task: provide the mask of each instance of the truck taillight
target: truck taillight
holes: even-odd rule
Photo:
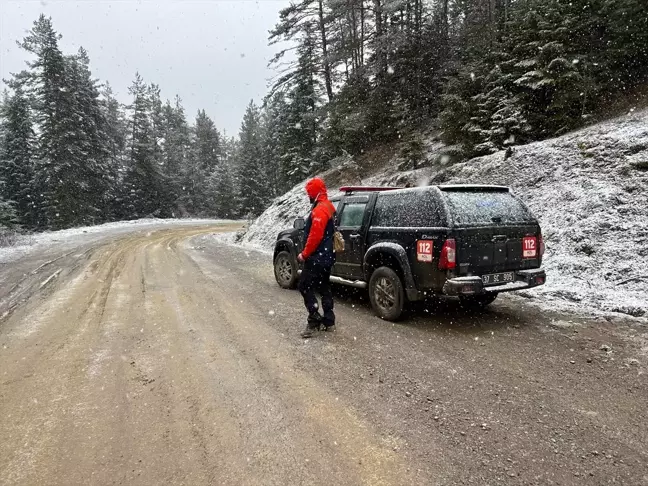
[[[454,239],[447,239],[444,244],[442,248],[439,263],[439,270],[450,270],[456,268],[456,243]]]
[[[541,233],[540,232],[538,239],[539,253],[540,257],[543,257],[545,252],[545,246],[543,237]]]

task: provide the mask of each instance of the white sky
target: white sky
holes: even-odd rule
[[[127,89],[138,70],[146,82],[154,82],[160,85],[163,98],[173,99],[176,93],[181,97],[188,118],[191,123],[198,109],[204,108],[220,129],[231,135],[237,134],[246,105],[253,99],[258,103],[267,91],[268,81],[274,73],[266,66],[276,49],[267,45],[268,32],[277,21],[279,10],[289,4],[288,0],[163,0],[148,1],[127,0],[0,0],[0,78],[8,78],[10,73],[22,70],[29,55],[15,44],[21,40],[41,13],[52,17],[54,27],[63,37],[59,44],[65,54],[73,53],[82,45],[89,53],[93,75],[102,81],[109,81],[119,100],[128,103]]]

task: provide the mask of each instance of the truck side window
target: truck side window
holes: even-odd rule
[[[373,214],[371,226],[376,227],[438,227],[444,224],[440,209],[431,191],[423,190],[407,191],[382,194],[378,197]]]
[[[349,203],[344,206],[340,218],[339,227],[361,227],[367,203],[363,202],[364,203]]]

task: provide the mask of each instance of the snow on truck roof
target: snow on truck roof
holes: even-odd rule
[[[457,184],[453,185],[442,185],[436,186],[443,191],[477,191],[500,192],[509,192],[510,190],[507,186],[476,184]],[[344,186],[339,189],[342,193],[367,192],[380,192],[402,190],[412,190],[421,189],[421,187],[408,188],[400,187],[384,187],[362,186]]]
[[[509,192],[510,190],[508,186],[492,185],[468,184],[458,184],[454,185],[442,185],[438,186],[440,190],[445,191],[470,191],[477,190],[481,191],[504,192]]]

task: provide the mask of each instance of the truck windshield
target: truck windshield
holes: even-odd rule
[[[505,224],[529,222],[533,219],[528,209],[517,199],[507,192],[471,191],[444,191],[444,196],[456,224]]]

